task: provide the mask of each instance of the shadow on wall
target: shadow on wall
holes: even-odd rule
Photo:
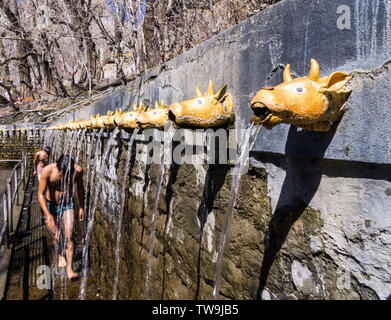
[[[391,181],[391,172],[388,165],[373,164],[336,160],[324,160],[323,157],[326,150],[333,138],[338,124],[335,124],[330,132],[326,133],[303,131],[291,126],[286,143],[285,151],[287,156],[255,153],[250,156],[264,163],[272,163],[286,171],[286,176],[283,183],[275,210],[265,235],[265,250],[261,268],[257,298],[261,299],[262,292],[265,288],[271,267],[292,226],[300,217],[311,201],[318,189],[323,175],[330,177],[359,178]],[[309,159],[307,150],[314,150],[313,160]]]
[[[310,148],[310,150],[316,150],[314,157],[322,159],[328,146],[333,138],[338,124],[335,124],[331,131],[326,133],[302,131],[293,126],[290,127],[285,148],[285,153],[288,157],[282,166],[286,172],[286,175],[275,210],[266,232],[264,241],[265,245],[264,256],[261,269],[257,298],[260,299],[266,284],[271,267],[292,226],[300,217],[312,199],[319,187],[322,176],[322,171],[314,171],[312,166],[307,167],[302,165],[302,160],[290,157],[289,156],[301,152],[305,155],[306,148]],[[300,188],[300,194],[296,191]]]
[[[209,215],[213,209],[213,205],[217,195],[223,186],[230,168],[228,165],[212,164],[208,168],[205,178],[203,193],[202,197],[202,201],[198,209],[198,216],[200,223],[199,250],[198,254],[197,275],[197,287],[196,291],[195,300],[199,300],[199,294],[201,282],[201,265],[203,248],[202,244],[203,240],[204,227]]]
[[[169,177],[166,188],[165,203],[167,204],[166,211],[166,220],[164,225],[163,238],[167,235],[167,228],[169,224],[169,220],[171,215],[171,209],[170,211],[171,202],[173,198],[173,193],[172,186],[176,181],[180,165],[172,163],[169,169]],[[163,281],[162,286],[162,292],[161,299],[164,300],[165,289],[166,275],[166,254],[168,245],[168,241],[164,238],[163,245],[164,243],[163,250],[163,258],[162,277]],[[175,148],[175,144],[173,141],[173,148]]]

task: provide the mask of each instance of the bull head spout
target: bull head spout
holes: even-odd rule
[[[285,68],[283,77],[284,82],[274,87],[266,87],[259,91],[254,97],[251,102],[251,107],[254,113],[251,121],[262,124],[269,129],[280,123],[285,123],[300,127],[306,130],[321,131],[329,131],[333,123],[340,117],[343,106],[349,96],[350,92],[346,85],[351,78],[349,74],[337,71],[327,77],[319,78],[320,72],[319,65],[315,59],[311,59],[311,69],[308,76],[292,79],[289,63]]]
[[[136,121],[136,117],[140,114],[147,111],[148,110],[148,106],[144,107],[143,103],[142,102],[138,108],[135,102],[133,108],[133,110],[128,112],[122,112],[121,108],[114,116],[114,121],[115,125],[126,129],[134,129],[138,127],[138,125]]]
[[[227,85],[223,86],[217,93],[214,93],[214,87],[211,79],[207,91],[203,94],[197,85],[196,90],[196,97],[180,102],[171,104],[169,107],[169,117],[176,125],[186,127],[198,127],[205,128],[222,126],[230,122],[233,116],[233,112],[232,101],[230,95],[226,93]]]
[[[165,124],[165,123],[169,121],[168,116],[168,108],[162,99],[160,106],[157,101],[154,108],[137,114],[136,118],[135,120],[139,128],[144,129],[152,128],[159,129],[163,129]]]

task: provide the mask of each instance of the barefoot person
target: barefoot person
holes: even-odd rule
[[[34,170],[33,175],[36,175],[37,173],[38,181],[40,181],[42,170],[49,162],[49,158],[51,151],[51,147],[47,146],[46,146],[42,149],[44,150],[39,151],[35,154],[34,163]]]
[[[73,270],[72,266],[74,250],[74,244],[72,239],[72,235],[74,223],[74,196],[75,186],[77,186],[77,191],[80,209],[79,210],[79,221],[84,221],[84,199],[83,174],[82,167],[74,163],[74,159],[67,155],[61,155],[55,163],[50,164],[43,168],[38,190],[38,200],[45,216],[47,226],[54,236],[55,245],[59,245],[58,267],[66,267],[68,279],[73,279],[78,277],[77,273]],[[62,246],[58,243],[63,230],[65,238],[65,258],[62,252]]]

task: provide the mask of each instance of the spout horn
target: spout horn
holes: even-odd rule
[[[319,65],[315,59],[311,59],[311,69],[308,78],[313,81],[319,81],[319,77],[320,73]]]
[[[290,69],[290,64],[287,64],[284,70],[283,79],[284,79],[284,83],[288,83],[288,82],[292,81],[292,77]]]
[[[214,90],[213,81],[211,80],[209,80],[209,84],[207,92],[207,95],[211,96],[214,95]]]
[[[196,86],[196,96],[198,97],[202,96],[202,93],[198,86]]]

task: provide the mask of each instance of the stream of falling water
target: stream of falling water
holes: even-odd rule
[[[63,176],[61,180],[61,190],[64,191],[63,195],[60,201],[60,207],[64,207],[66,203],[72,199],[74,195],[74,184],[75,176],[76,172],[71,169],[71,161],[69,161],[65,172],[63,172]],[[81,132],[80,130],[75,131],[67,132],[67,143],[64,149],[64,154],[72,158],[75,145],[79,141]],[[66,296],[67,288],[67,272],[60,272],[60,299],[63,300],[67,299],[67,294]],[[64,228],[63,232],[64,232],[61,243],[59,240],[58,246],[61,246],[61,252],[66,258],[66,248],[67,242]],[[57,225],[59,226],[64,225],[65,229],[64,221],[59,221],[59,219],[63,219],[62,215],[58,215],[57,219]],[[72,189],[70,191],[71,180],[73,184]],[[70,143],[70,148],[68,153],[68,146]],[[73,176],[70,175],[74,172]],[[70,221],[67,222],[70,223]]]
[[[51,131],[45,131],[44,140],[44,146],[51,146],[51,140],[53,133],[52,129]]]
[[[113,300],[117,300],[117,296],[118,278],[119,270],[120,254],[119,254],[121,235],[122,221],[125,202],[126,192],[126,185],[127,177],[129,174],[130,167],[130,163],[132,152],[133,144],[138,131],[136,128],[133,132],[129,142],[128,143],[128,147],[125,165],[125,168],[121,193],[121,199],[120,210],[117,225],[116,247],[115,252],[115,261],[116,265],[113,289]]]
[[[71,177],[71,167],[70,169],[71,162],[69,162],[66,176],[64,177],[65,183],[65,189],[69,192],[71,180],[72,180],[72,185],[71,183],[72,188],[71,193],[67,200],[69,200],[75,196],[76,181],[76,170]],[[87,131],[87,127],[82,130],[79,129],[72,134],[72,142],[69,154],[71,158],[73,155],[73,150],[76,145],[81,146],[84,139],[85,133]],[[67,275],[61,274],[61,299],[67,299],[67,294],[66,296],[67,288]],[[74,161],[75,165],[78,164],[81,147],[76,147],[76,155]],[[64,236],[64,239],[62,251],[65,252],[66,248],[66,240]],[[66,200],[65,197],[62,200],[62,206]]]
[[[64,293],[63,289],[65,280],[64,279],[65,275],[58,269],[58,259],[59,253],[60,253],[63,246],[60,242],[61,240],[59,233],[58,235],[54,235],[57,241],[55,241],[54,252],[54,264],[53,266],[56,276],[60,276],[60,298],[63,299]],[[67,151],[67,147],[73,135],[72,132],[68,131],[65,134],[65,144],[64,153],[68,152]],[[64,190],[65,183],[66,177],[66,173],[65,175],[61,180],[60,190]],[[54,297],[55,291],[55,282],[57,277],[52,277],[51,281],[52,283],[53,295]],[[60,215],[57,215],[56,223],[57,227],[61,225],[60,219]],[[61,206],[62,204],[62,199],[60,204]],[[56,161],[56,158],[54,158],[54,161]],[[57,147],[56,143],[54,145]]]
[[[102,135],[103,129],[100,130],[98,134],[98,139],[96,143],[94,162],[95,173],[98,177],[95,181],[95,186],[93,206],[91,212],[91,202],[88,214],[88,221],[86,233],[83,247],[82,260],[82,276],[79,297],[83,301],[85,297],[85,289],[87,281],[88,258],[89,244],[92,230],[95,218],[95,214],[99,195],[102,184],[101,176],[103,176],[103,172],[106,160],[111,150],[112,145],[114,145],[119,129],[115,128],[112,134],[107,143],[102,157],[98,165],[99,146],[100,136]],[[94,176],[92,173],[91,177],[91,181],[90,185],[92,185]]]
[[[87,139],[87,150],[85,153],[85,163],[87,164],[86,175],[86,182],[84,200],[85,198],[84,207],[85,217],[83,227],[84,233],[85,235],[86,231],[88,212],[89,212],[91,207],[87,208],[88,202],[90,203],[91,202],[86,200],[89,199],[90,181],[89,177],[91,166],[91,161],[90,157],[92,153],[94,142],[95,140],[95,145],[97,144],[100,139],[101,134],[100,136],[96,138],[97,133],[95,131],[91,133],[89,144]]]
[[[150,293],[150,283],[151,277],[152,261],[154,245],[155,229],[157,209],[161,191],[163,178],[165,171],[165,156],[171,146],[172,139],[175,133],[175,129],[172,125],[167,132],[167,138],[161,149],[160,161],[157,180],[157,186],[155,199],[153,211],[152,216],[151,228],[151,232],[149,246],[149,256],[147,264],[147,271],[145,285],[145,299],[149,299]]]
[[[53,130],[52,140],[51,145],[52,150],[51,154],[50,163],[53,163],[55,158],[56,148],[57,137],[58,135],[57,130]]]
[[[218,253],[216,271],[214,279],[213,299],[218,299],[221,285],[221,275],[222,263],[225,245],[228,239],[232,222],[233,212],[237,197],[242,170],[247,164],[249,157],[249,152],[253,146],[261,126],[255,126],[254,124],[250,124],[243,135],[239,145],[237,161],[233,170],[231,184],[229,202],[226,214],[225,216],[223,228],[220,234],[219,243],[217,250]]]
[[[55,158],[56,148],[57,137],[58,135],[57,130],[53,130],[53,132],[50,147],[51,145],[52,150],[51,152],[51,156],[49,162],[49,163],[53,163]]]

